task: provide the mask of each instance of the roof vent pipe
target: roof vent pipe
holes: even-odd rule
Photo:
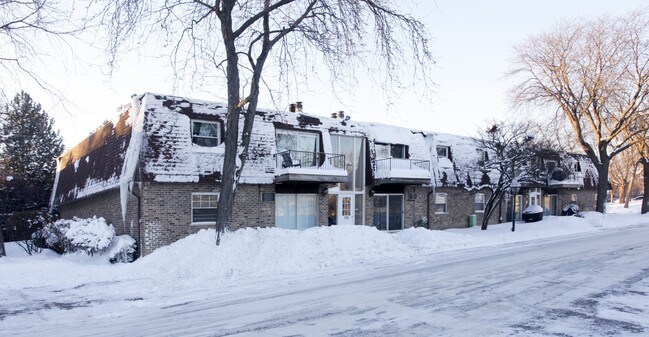
[[[344,110],[343,112],[342,110],[338,112],[338,118],[343,119],[344,119],[345,115]]]
[[[296,112],[296,105],[295,103],[291,103],[289,106],[289,111],[292,112]]]
[[[298,101],[295,103],[296,107],[296,111],[301,113],[303,110],[303,102],[299,101]]]
[[[331,114],[331,118],[336,119],[338,116],[339,115],[335,112],[334,112],[332,113]]]

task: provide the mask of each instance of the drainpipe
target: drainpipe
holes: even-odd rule
[[[262,185],[258,184],[258,188],[257,205],[257,225],[261,224],[260,223],[260,215],[261,197],[262,199],[261,190],[261,186]]]
[[[430,208],[430,196],[436,192],[436,176],[433,169],[433,180],[432,189],[431,191],[427,193],[427,228],[430,229],[431,229],[431,225]]]
[[[138,233],[137,233],[139,245],[138,243],[138,257],[142,257],[142,246],[141,225],[141,196],[131,191],[131,195],[133,195],[137,200],[137,227]]]
[[[129,193],[137,199],[137,238],[138,246],[137,244],[138,254],[138,258],[142,256],[142,244],[141,221],[141,195],[143,186],[141,176],[141,171],[138,164],[137,172],[138,180],[138,194],[134,193],[132,189]],[[135,178],[134,180],[133,182],[135,182]]]

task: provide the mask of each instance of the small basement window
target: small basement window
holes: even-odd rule
[[[211,147],[217,147],[220,143],[220,123],[218,122],[192,120],[191,125],[192,143],[200,146]]]
[[[219,197],[219,193],[192,193],[191,208],[191,223],[193,224],[204,225],[215,224],[216,217],[216,213],[217,205]]]

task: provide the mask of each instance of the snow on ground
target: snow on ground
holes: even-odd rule
[[[459,335],[475,335],[485,323],[461,321],[461,313],[468,310],[488,321],[511,305],[504,294],[510,289],[519,290],[515,298],[533,298],[531,303],[519,302],[520,309],[533,308],[531,312],[510,316],[497,322],[506,330],[493,330],[491,335],[535,331],[539,326],[547,333],[590,334],[592,326],[582,327],[591,320],[612,332],[644,331],[647,322],[643,315],[649,311],[646,301],[648,269],[630,268],[644,250],[625,247],[625,237],[601,244],[617,247],[615,253],[592,252],[586,243],[590,234],[608,230],[606,237],[623,227],[649,228],[649,215],[639,215],[639,202],[626,209],[610,204],[608,214],[584,213],[582,217],[546,217],[543,221],[532,223],[517,222],[515,232],[511,232],[511,223],[492,225],[484,232],[478,227],[440,231],[413,228],[392,233],[382,232],[368,226],[340,226],[311,228],[302,232],[271,228],[245,229],[225,234],[219,247],[214,246],[214,230],[205,230],[178,241],[130,264],[109,265],[105,256],[90,257],[83,253],[61,256],[49,251],[29,257],[14,243],[7,244],[7,256],[0,259],[0,334],[28,335],[43,326],[68,335],[85,335],[102,331],[115,335],[202,335],[210,331],[258,331],[256,335],[275,335],[266,333],[287,323],[280,336],[298,331],[341,331],[335,329],[350,327],[359,316],[373,324],[356,330],[348,330],[343,336],[372,335],[374,325],[378,336],[392,336],[408,330],[410,335],[455,334],[447,328],[469,326]],[[500,246],[507,250],[510,244],[534,240],[552,249],[539,256],[536,245],[523,250],[516,244],[517,258],[489,246]],[[283,289],[297,287],[296,295],[278,309],[271,309],[276,297],[288,296]],[[599,265],[595,267],[611,275],[595,277],[584,262],[586,252]],[[583,242],[577,246],[550,238],[575,236]],[[213,310],[211,317],[233,316],[222,321],[205,320],[205,310]],[[612,275],[623,275],[627,281],[609,286]],[[476,256],[491,250],[490,265]],[[429,284],[420,279],[424,273],[432,273],[435,281]],[[418,306],[432,306],[435,320]],[[532,258],[524,267],[514,262],[523,260],[521,254]],[[564,292],[577,299],[575,303],[562,301]],[[420,321],[438,322],[439,326],[420,326]],[[393,288],[395,282],[405,282],[407,289]],[[495,286],[492,296],[480,288]],[[138,325],[147,330],[130,330],[129,325]],[[570,271],[585,267],[582,272],[570,276]],[[332,303],[342,303],[343,308],[331,308]],[[317,325],[300,325],[302,319]],[[553,302],[540,308],[535,303]],[[386,276],[385,271],[394,269],[396,273]],[[186,317],[175,320],[165,315]],[[385,315],[397,315],[387,322]],[[334,315],[337,325],[326,315]],[[327,289],[321,294],[313,289]],[[204,324],[218,324],[209,329]],[[459,249],[470,249],[464,255]],[[585,281],[589,287],[579,287]],[[212,297],[206,298],[206,288]],[[395,302],[405,301],[403,307]]]
[[[392,233],[381,232],[370,226],[347,226],[317,227],[302,231],[295,231],[272,228],[250,228],[225,233],[220,246],[215,247],[215,230],[204,230],[180,240],[130,264],[112,265],[108,264],[105,256],[90,257],[82,253],[60,256],[48,251],[36,256],[27,256],[14,243],[8,243],[7,257],[0,259],[0,289],[16,289],[41,286],[54,283],[63,286],[72,286],[90,282],[148,278],[161,287],[188,287],[193,283],[218,280],[234,283],[238,280],[290,274],[298,274],[362,264],[395,263],[412,257],[459,249],[503,244],[589,232],[611,228],[649,223],[649,214],[639,215],[640,203],[634,203],[628,210],[610,203],[608,215],[593,212],[583,213],[583,217],[546,217],[543,221],[531,223],[516,222],[516,232],[511,232],[511,223],[490,225],[488,230],[482,231],[479,226],[470,228],[433,231],[421,228],[412,228]]]

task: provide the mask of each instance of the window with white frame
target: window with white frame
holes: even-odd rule
[[[191,224],[214,224],[216,219],[216,210],[219,197],[219,193],[192,193],[191,198]]]
[[[437,214],[441,214],[448,213],[447,204],[447,194],[445,193],[436,193],[435,198],[435,213]]]
[[[486,150],[478,149],[476,150],[477,156],[478,163],[479,162],[483,163],[489,160],[487,151]]]
[[[192,143],[200,146],[209,147],[214,147],[220,144],[221,133],[220,128],[220,123],[218,122],[196,120],[192,120],[191,125]]]
[[[476,193],[475,196],[475,212],[484,212],[485,208],[485,194],[483,193]]]
[[[449,158],[450,156],[450,147],[446,146],[438,146],[436,147],[437,155],[438,157],[442,157]]]

